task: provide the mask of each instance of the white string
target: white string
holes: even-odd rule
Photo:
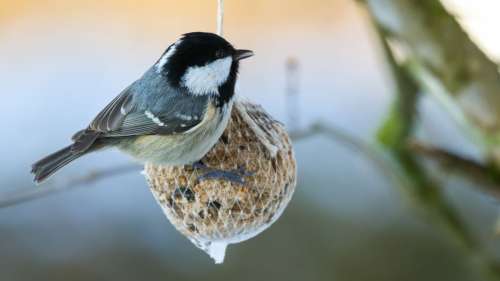
[[[224,0],[218,0],[217,17],[217,33],[219,36],[223,36],[223,30],[224,12]]]

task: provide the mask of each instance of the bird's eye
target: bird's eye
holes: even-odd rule
[[[222,50],[217,50],[215,56],[216,54],[216,58],[220,58],[224,57],[224,51]]]

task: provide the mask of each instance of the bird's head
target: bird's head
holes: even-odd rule
[[[235,49],[232,45],[223,38],[213,33],[197,32],[185,34],[167,49],[155,65],[156,71],[166,77],[172,86],[188,89],[189,94],[198,95],[213,95],[217,96],[223,100],[229,100],[234,94],[234,88],[238,73],[239,61],[253,55],[252,51]]]

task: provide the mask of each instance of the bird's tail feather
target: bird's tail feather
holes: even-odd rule
[[[40,160],[32,165],[32,170],[31,172],[35,175],[34,180],[36,183],[40,183],[44,181],[55,173],[60,169],[65,166],[71,162],[84,155],[85,153],[74,151],[72,148],[72,144]]]

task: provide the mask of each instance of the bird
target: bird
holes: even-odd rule
[[[35,183],[42,183],[59,170],[73,161],[87,154],[109,148],[116,148],[142,163],[176,166],[181,165],[191,165],[200,169],[207,168],[200,160],[218,141],[228,123],[235,98],[235,85],[237,80],[240,61],[255,54],[250,50],[237,49],[225,39],[218,35],[206,32],[191,32],[182,35],[166,49],[159,59],[138,79],[127,87],[100,112],[87,127],[73,135],[71,144],[31,165]],[[207,170],[211,178],[215,176],[228,177],[231,181],[243,182],[239,172]]]

